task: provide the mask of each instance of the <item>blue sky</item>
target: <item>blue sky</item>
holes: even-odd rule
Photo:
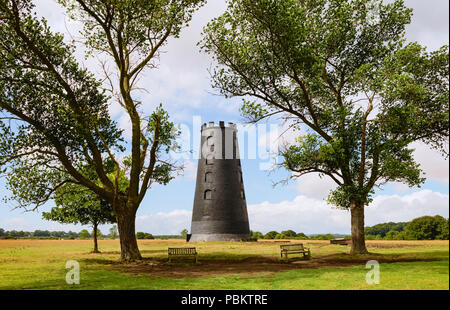
[[[224,98],[216,95],[216,91],[211,89],[207,70],[213,65],[210,56],[200,53],[196,44],[199,40],[202,27],[213,17],[218,16],[225,8],[225,2],[221,0],[211,1],[197,12],[189,28],[183,31],[180,39],[170,41],[161,57],[158,69],[146,71],[140,85],[149,91],[138,94],[144,113],[150,113],[161,101],[175,122],[192,132],[190,138],[185,143],[186,147],[198,151],[199,145],[194,145],[192,136],[194,116],[205,122],[221,120],[238,123],[242,121],[238,111],[240,100]],[[289,176],[286,171],[269,172],[261,169],[268,159],[242,159],[242,165],[251,229],[262,231],[291,229],[308,233],[350,233],[350,217],[348,212],[334,209],[323,201],[333,184],[328,180],[319,178],[315,175],[309,175],[285,185],[272,186],[273,183]],[[419,216],[439,214],[448,218],[449,209],[448,196],[449,179],[448,174],[448,162],[422,144],[417,144],[415,155],[429,179],[421,188],[410,189],[401,184],[389,184],[381,189],[377,189],[374,201],[366,210],[366,225],[389,221],[407,221]],[[177,234],[184,228],[189,228],[195,185],[196,163],[195,157],[182,160],[186,167],[184,175],[179,177],[166,186],[155,186],[148,193],[137,214],[136,230],[159,234]],[[405,0],[406,5],[414,8],[413,22],[407,29],[408,41],[417,41],[432,50],[448,43],[449,31],[448,1],[442,0],[421,1],[417,0]],[[65,225],[41,220],[41,212],[50,209],[51,202],[37,212],[25,212],[11,209],[13,205],[0,203],[0,228],[32,231],[36,229],[63,230],[80,230],[85,227],[78,225]],[[36,11],[47,19],[54,30],[65,33],[69,39],[68,30],[75,36],[80,25],[68,19],[61,8],[51,0],[39,0]],[[129,125],[126,115],[116,106],[112,105],[110,110],[112,115],[126,131]],[[93,60],[84,61],[82,48],[77,51],[77,56],[83,64],[96,74],[100,74],[98,63]],[[259,135],[250,141],[264,149],[264,135]],[[250,139],[240,139],[241,154],[248,149]],[[4,180],[0,180],[0,195],[7,195]],[[272,128],[267,127],[267,134],[271,129],[273,134],[268,141],[273,144],[277,137]],[[282,138],[289,142],[296,134],[289,132]],[[101,228],[105,233],[110,225],[106,225]],[[281,126],[277,132],[284,132]],[[270,122],[277,124],[276,119]]]

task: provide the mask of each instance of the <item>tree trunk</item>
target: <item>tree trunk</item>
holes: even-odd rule
[[[97,238],[98,238],[97,233],[98,223],[93,223],[93,236],[94,246],[93,253],[99,253],[98,247],[98,243]]]
[[[137,243],[135,231],[135,212],[126,212],[127,210],[120,212],[116,212],[117,222],[119,234],[121,250],[121,260],[127,262],[134,261],[142,259]]]
[[[364,223],[364,204],[353,201],[352,200],[350,204],[351,218],[351,230],[352,240],[351,253],[352,255],[357,254],[367,254],[368,252],[366,248],[365,242]]]

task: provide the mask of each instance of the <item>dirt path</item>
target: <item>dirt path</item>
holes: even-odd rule
[[[110,266],[115,271],[141,275],[146,274],[152,277],[179,278],[187,277],[192,278],[206,277],[235,274],[239,274],[244,277],[267,273],[273,273],[296,269],[327,268],[340,268],[366,264],[368,260],[375,259],[381,263],[405,262],[418,261],[430,261],[433,259],[423,259],[385,258],[378,256],[350,259],[347,257],[336,257],[336,255],[331,255],[307,260],[291,260],[287,263],[273,257],[254,257],[241,260],[214,260],[200,261],[196,264],[187,262],[168,263],[163,261],[149,260],[134,264],[121,264]]]

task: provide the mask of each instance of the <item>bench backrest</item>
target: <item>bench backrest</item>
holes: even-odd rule
[[[280,245],[281,250],[295,251],[299,251],[304,250],[304,248],[303,244],[292,244],[288,245]]]
[[[185,255],[196,254],[196,248],[168,248],[168,254],[175,255]]]

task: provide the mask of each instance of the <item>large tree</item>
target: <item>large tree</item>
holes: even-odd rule
[[[217,65],[212,74],[213,85],[226,97],[243,97],[242,114],[253,123],[276,114],[284,118],[292,125],[307,131],[297,141],[281,148],[282,166],[291,171],[294,178],[310,173],[315,173],[332,178],[338,187],[330,193],[328,201],[339,208],[351,210],[352,254],[367,253],[364,237],[364,208],[370,203],[374,188],[391,181],[403,182],[411,186],[417,186],[424,182],[419,165],[414,160],[411,142],[423,142],[444,152],[449,133],[448,98],[448,46],[429,53],[417,43],[405,44],[405,26],[410,23],[412,11],[400,0],[384,5],[382,1],[356,0],[228,0],[229,6],[224,14],[214,19],[205,27],[201,46],[204,51],[213,55]]]
[[[93,253],[99,253],[98,246],[98,224],[116,223],[116,218],[111,204],[87,188],[79,185],[68,183],[58,189],[56,193],[55,202],[56,206],[52,208],[49,212],[43,212],[42,215],[44,219],[59,222],[65,224],[69,223],[86,225],[90,224],[93,228],[93,232],[92,235],[94,244],[93,249]]]
[[[137,81],[144,69],[156,66],[160,50],[170,37],[178,37],[182,28],[186,26],[194,11],[205,1],[199,0],[158,0],[152,1],[122,0],[100,1],[94,0],[58,1],[69,9],[71,16],[84,22],[84,43],[89,53],[102,53],[112,61],[115,71],[109,72],[107,63],[103,62],[107,82],[113,95],[111,99],[103,92],[104,85],[96,80],[86,69],[80,68],[73,56],[74,46],[64,42],[61,34],[52,33],[44,19],[37,19],[32,11],[34,6],[30,0],[0,0],[0,114],[0,164],[6,174],[12,197],[22,206],[38,206],[53,198],[57,189],[69,183],[86,187],[111,204],[116,215],[120,239],[122,260],[132,260],[141,259],[135,236],[135,215],[151,184],[156,182],[166,184],[173,176],[172,172],[177,169],[167,156],[169,149],[175,146],[174,139],[177,133],[167,113],[160,107],[150,115],[146,115],[141,111],[136,93]],[[125,148],[120,131],[108,115],[108,106],[114,99],[128,116],[132,127],[129,148],[129,156],[124,156]],[[87,165],[93,167],[99,182],[93,182],[82,170]],[[129,184],[125,191],[120,191],[119,180],[123,174],[128,180]],[[105,161],[113,162],[115,166],[113,174],[106,167]]]
[[[448,240],[449,234],[449,225],[448,227],[449,220],[441,216],[438,215],[434,216],[424,216],[416,218],[409,222],[407,224],[404,230],[409,238],[416,240]]]

